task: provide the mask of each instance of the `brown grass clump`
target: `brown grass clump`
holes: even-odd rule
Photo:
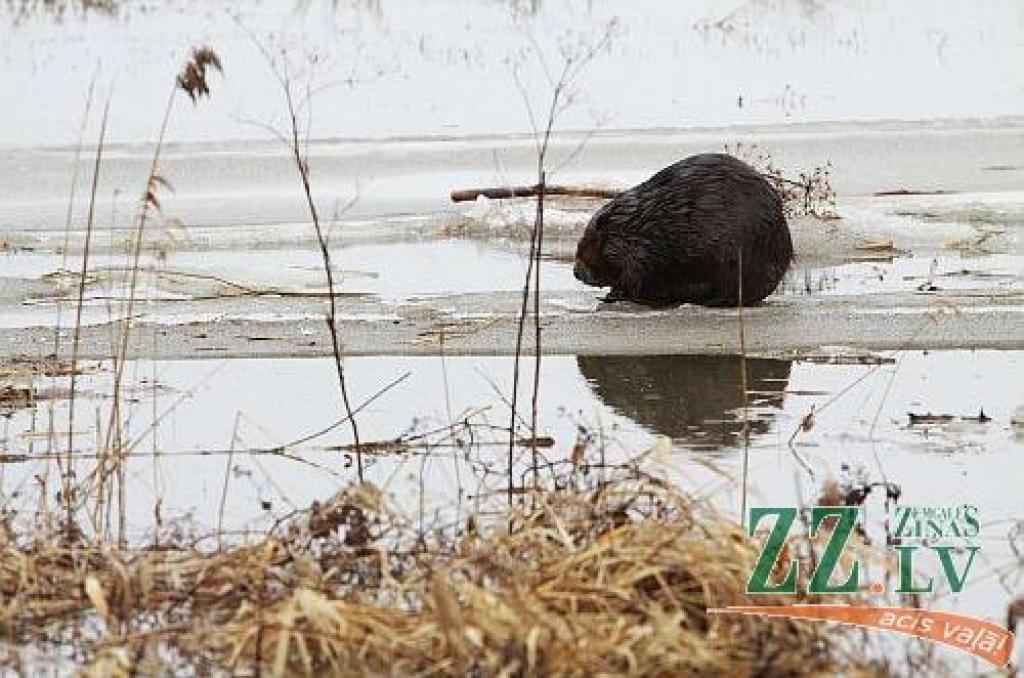
[[[745,595],[744,588],[758,551],[738,526],[653,480],[634,478],[601,485],[589,492],[549,491],[524,496],[530,506],[481,525],[479,517],[429,536],[416,532],[387,510],[382,494],[371,485],[356,485],[280,526],[258,542],[210,552],[189,545],[113,550],[105,547],[22,540],[9,523],[0,526],[0,627],[9,648],[24,648],[30,657],[62,656],[82,664],[86,675],[149,675],[175,672],[287,675],[724,675],[799,675],[867,672],[867,659],[851,653],[856,633],[803,622],[707,614],[707,608],[737,604],[793,602]]]
[[[756,144],[737,143],[733,145],[726,144],[724,152],[747,162],[760,172],[776,189],[781,196],[787,216],[809,216],[830,220],[840,218],[836,210],[836,193],[832,179],[832,168],[831,161],[808,172],[799,172],[794,179],[775,164],[769,152],[763,150]]]

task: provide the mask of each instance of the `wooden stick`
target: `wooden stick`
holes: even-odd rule
[[[453,202],[474,201],[481,196],[491,199],[501,199],[531,197],[535,197],[539,194],[538,185],[526,186],[494,187],[486,188],[458,189],[451,192],[450,197]],[[546,185],[544,192],[546,196],[556,195],[582,197],[600,199],[613,199],[622,194],[623,190],[606,188],[579,186]],[[808,183],[797,181],[780,176],[761,173],[767,180],[786,184],[808,190]]]
[[[514,186],[510,187],[500,187],[454,190],[451,194],[451,201],[456,202],[473,201],[482,196],[492,199],[503,199],[519,197],[536,197],[539,193],[539,186]],[[544,189],[545,196],[556,195],[571,196],[604,199],[613,199],[619,196],[622,190],[593,187],[582,187],[547,185]]]

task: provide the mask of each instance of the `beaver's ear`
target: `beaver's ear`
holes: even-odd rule
[[[602,208],[592,217],[590,224],[594,231],[601,234],[603,243],[604,234],[610,225],[609,216],[608,212],[606,208]]]

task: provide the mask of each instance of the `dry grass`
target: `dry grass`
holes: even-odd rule
[[[147,675],[184,672],[254,675],[601,675],[791,675],[878,674],[883,668],[867,664],[856,632],[793,621],[707,615],[707,608],[753,602],[743,590],[758,551],[737,526],[656,481],[632,476],[584,492],[548,491],[529,494],[531,510],[488,518],[483,528],[477,518],[424,539],[387,509],[383,495],[370,485],[354,485],[325,504],[315,505],[255,543],[210,552],[182,543],[173,547],[112,550],[104,545],[65,545],[58,532],[47,540],[36,530],[20,535],[10,523],[0,528],[0,627],[11,653],[16,646],[37,657],[71,649],[90,675]],[[779,598],[756,598],[757,603],[783,602]]]
[[[795,178],[789,175],[776,164],[768,151],[763,150],[756,144],[739,142],[725,146],[724,152],[743,160],[759,171],[776,189],[782,198],[787,216],[809,216],[830,220],[839,218],[836,209],[836,193],[832,180],[832,166],[830,162],[814,168],[810,172],[798,172]]]

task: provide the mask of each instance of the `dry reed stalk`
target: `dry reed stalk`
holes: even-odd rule
[[[176,78],[167,100],[144,189],[136,218],[130,253],[128,292],[121,318],[117,347],[113,356],[114,373],[112,391],[113,398],[103,448],[112,454],[110,465],[102,464],[97,469],[98,476],[99,496],[103,496],[109,474],[115,472],[120,463],[115,452],[121,441],[121,388],[129,351],[135,303],[145,231],[152,209],[160,207],[156,195],[157,187],[165,182],[158,173],[163,144],[179,84]]]
[[[738,300],[737,313],[739,333],[740,363],[740,382],[742,401],[742,414],[743,418],[742,427],[743,449],[742,478],[740,524],[746,528],[747,503],[749,484],[749,460],[750,452],[749,441],[750,437],[748,387],[748,379],[746,359],[743,289],[743,252],[742,247],[738,251]]]
[[[110,106],[110,98],[108,97],[101,120],[100,132],[94,162],[82,257],[79,280],[69,379],[68,434],[62,493],[66,509],[66,536],[69,542],[75,539],[74,500],[75,496],[74,485],[74,468],[73,449],[75,400],[84,294],[87,281],[91,243],[95,217],[95,208]]]
[[[538,419],[542,349],[542,332],[540,320],[541,286],[540,280],[544,230],[544,214],[546,173],[544,167],[544,157],[547,145],[546,138],[538,164],[540,192],[538,196],[535,222],[536,242],[534,277],[533,313],[534,317],[534,359],[533,388],[531,404],[531,456],[534,487],[539,487],[539,476],[538,467],[539,461],[538,442]],[[546,135],[550,134],[552,124],[547,130]]]
[[[104,497],[110,490],[107,484],[111,473],[117,478],[119,542],[123,545],[126,541],[126,485],[124,475],[124,452],[122,448],[121,393],[125,367],[128,358],[142,253],[146,227],[152,212],[160,210],[159,190],[170,186],[166,179],[158,173],[164,141],[178,90],[188,95],[194,104],[201,97],[210,95],[207,75],[210,70],[222,71],[222,65],[216,53],[207,47],[193,49],[191,55],[175,78],[168,97],[136,218],[130,253],[128,292],[121,318],[120,333],[113,358],[114,370],[112,392],[113,398],[103,447],[109,458],[98,464],[94,474],[97,479],[97,503],[95,516],[102,517],[104,505],[109,512],[112,503]]]
[[[74,206],[76,198],[81,165],[81,159],[87,124],[91,114],[95,88],[95,76],[93,76],[88,87],[85,106],[80,126],[78,139],[76,143],[71,180],[68,197],[68,208],[65,216],[64,239],[61,251],[61,272],[66,273],[71,230],[74,214]],[[60,293],[57,298],[53,354],[58,360],[61,354],[61,345],[63,322],[62,318],[64,295]],[[56,426],[56,410],[55,403],[51,401],[48,408],[48,433],[47,440],[48,450],[52,452],[57,443]],[[57,465],[61,473],[66,475],[69,471],[62,468],[61,463],[58,459]]]

